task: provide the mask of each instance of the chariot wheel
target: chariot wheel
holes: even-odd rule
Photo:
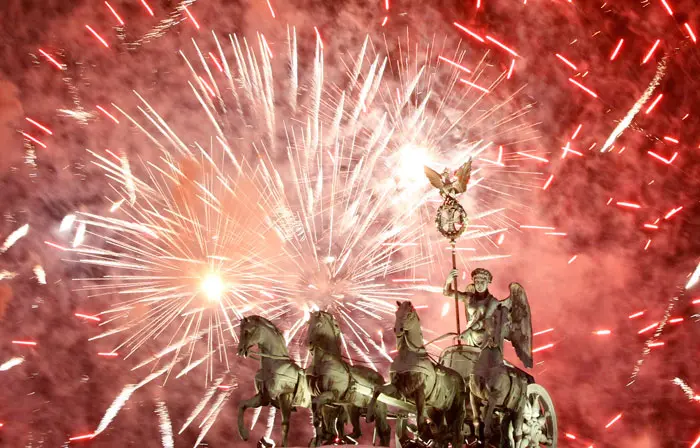
[[[513,422],[511,422],[509,433],[511,440],[511,446],[518,448],[522,448],[557,447],[558,433],[557,420],[553,402],[545,388],[538,384],[532,383],[527,386],[526,395],[526,400],[523,411],[522,436],[520,444],[516,445],[514,439]]]

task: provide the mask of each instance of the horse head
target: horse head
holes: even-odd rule
[[[333,347],[339,346],[341,332],[338,324],[334,317],[329,313],[324,311],[315,311],[310,313],[307,336],[307,343],[309,347],[320,347],[328,350]]]
[[[239,330],[238,356],[247,357],[250,349],[259,342],[259,329],[254,319],[249,317],[245,317],[240,321]]]
[[[397,339],[402,339],[407,332],[411,332],[417,328],[420,329],[420,320],[415,308],[410,301],[405,301],[401,302],[397,301],[398,309],[397,307],[394,331]]]

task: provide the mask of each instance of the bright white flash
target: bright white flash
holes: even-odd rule
[[[203,279],[200,287],[202,291],[210,302],[216,302],[220,301],[225,289],[224,283],[219,275],[210,273]]]
[[[401,191],[413,192],[424,189],[426,185],[426,177],[424,171],[424,166],[430,166],[434,164],[433,158],[429,148],[424,147],[412,144],[404,144],[391,159],[394,165],[390,168],[393,169],[393,177]]]

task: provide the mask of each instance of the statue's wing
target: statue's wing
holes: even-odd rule
[[[441,175],[425,165],[424,171],[430,182],[433,186],[441,190],[444,186]]]
[[[510,309],[510,324],[509,333],[506,338],[511,341],[515,349],[516,353],[525,366],[529,368],[533,368],[532,337],[532,325],[530,308],[524,288],[519,283],[510,283],[510,296],[505,300],[506,304]]]
[[[458,169],[457,174],[457,192],[462,193],[466,191],[468,182],[469,182],[471,173],[471,167],[472,161],[471,159],[464,164]]]

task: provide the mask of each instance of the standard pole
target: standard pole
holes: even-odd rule
[[[457,275],[453,279],[453,286],[455,302],[455,311],[457,334],[457,339],[458,345],[461,345],[461,333],[460,316],[458,290],[458,284]],[[452,239],[451,243],[452,257],[452,261],[453,269],[457,269],[456,258],[456,241]]]

